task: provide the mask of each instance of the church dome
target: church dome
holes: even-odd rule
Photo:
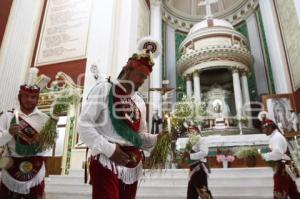
[[[210,20],[204,20],[196,24],[190,29],[189,34],[192,34],[196,32],[201,31],[201,30],[209,27],[209,23],[212,23],[212,26],[215,27],[223,27],[233,29],[235,28],[228,22],[224,20],[218,19],[211,19],[211,22],[208,21]]]
[[[219,19],[209,18],[202,21],[194,26],[179,47],[181,54],[181,56],[177,63],[177,69],[179,73],[184,76],[191,74],[196,71],[206,70],[212,68],[218,68],[222,67],[229,68],[236,67],[247,71],[249,66],[253,63],[253,58],[250,52],[247,38],[235,29],[229,22]]]

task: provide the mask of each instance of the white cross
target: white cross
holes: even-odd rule
[[[206,5],[206,16],[207,18],[212,17],[211,6],[211,4],[218,2],[218,0],[205,0],[200,2],[199,2],[198,6]]]

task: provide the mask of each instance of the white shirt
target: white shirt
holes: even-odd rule
[[[132,146],[132,144],[119,135],[115,130],[113,126],[109,115],[108,100],[110,90],[112,86],[109,82],[101,82],[96,85],[91,91],[84,106],[83,107],[77,129],[81,139],[91,150],[91,155],[96,155],[101,153],[107,156],[107,157],[111,157],[115,150],[116,144],[117,143],[123,146]],[[142,149],[151,148],[156,142],[156,135],[152,135],[147,132],[146,113],[146,108],[145,103],[141,97],[135,92],[131,98],[136,105],[140,111],[141,115],[139,134],[143,142]]]
[[[11,121],[14,116],[15,115],[11,112],[5,112],[0,117],[0,146],[4,146],[7,145],[8,151],[7,151],[10,156],[17,157],[23,157],[15,152],[15,148],[16,142],[14,138],[8,131],[10,127]],[[47,120],[48,120],[49,116],[42,112],[36,108],[35,108],[33,112],[28,115],[24,114],[20,109],[19,112],[19,116],[32,126],[39,133],[42,129]],[[37,156],[45,156],[47,152],[42,152],[37,154],[35,155]]]
[[[192,147],[192,150],[196,152],[195,153],[191,153],[190,155],[190,159],[193,160],[199,160],[203,162],[206,162],[207,161],[206,158],[208,154],[209,150],[208,144],[205,140],[200,137],[200,138],[196,144]]]
[[[269,143],[269,147],[271,151],[272,152],[262,154],[262,157],[267,161],[275,161],[285,159],[291,159],[285,154],[287,150],[287,142],[285,138],[278,130],[274,130],[272,134],[269,135],[270,138]]]

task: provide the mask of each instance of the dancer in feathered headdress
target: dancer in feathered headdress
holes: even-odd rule
[[[291,154],[288,148],[293,148],[288,146],[288,142],[284,136],[280,133],[278,128],[274,121],[268,118],[263,121],[262,129],[265,134],[270,137],[269,144],[270,152],[261,154],[262,158],[273,166],[274,174],[273,176],[274,186],[273,188],[274,198],[300,198],[300,193],[297,188],[295,181],[296,178],[299,177],[299,172],[297,168],[291,158]],[[298,145],[296,142],[295,146],[298,147]]]
[[[123,199],[135,198],[137,183],[142,175],[142,161],[141,148],[150,148],[157,142],[157,135],[152,135],[147,132],[146,123],[146,107],[142,98],[138,95],[136,91],[150,74],[154,65],[153,56],[158,55],[158,51],[160,47],[159,43],[150,38],[140,40],[139,45],[140,52],[133,54],[128,60],[126,64],[123,68],[116,81],[100,82],[92,89],[82,110],[81,116],[78,125],[78,132],[82,140],[91,150],[92,157],[90,164],[90,170],[93,189],[93,199],[108,198],[118,198],[121,194]]]
[[[18,96],[20,107],[12,112],[7,112],[0,116],[0,146],[6,146],[8,152],[6,157],[0,159],[0,166],[3,170],[2,171],[0,191],[0,198],[42,198],[44,193],[44,188],[45,166],[43,156],[47,154],[39,148],[41,133],[43,127],[49,118],[48,116],[37,109],[38,100],[40,91],[45,87],[50,80],[50,78],[43,75],[38,77],[38,68],[31,68],[27,79],[26,84],[20,86],[20,88]]]

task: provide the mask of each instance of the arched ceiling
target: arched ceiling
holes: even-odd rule
[[[177,29],[184,31],[188,31],[194,24],[200,22],[205,18],[206,14],[206,5],[204,4],[205,0],[162,0],[163,6],[164,7],[163,14],[163,19],[168,23],[173,26]],[[224,19],[235,25],[246,19],[253,11],[258,5],[258,0],[211,0],[211,8],[212,14],[215,18]]]
[[[180,15],[184,17],[198,17],[202,18],[205,17],[206,13],[206,6],[201,2],[205,2],[202,0],[164,0],[166,6],[170,7],[172,9]],[[211,3],[212,13],[215,16],[221,15],[231,11],[242,6],[246,3],[247,3],[247,0],[214,0],[216,1]]]

